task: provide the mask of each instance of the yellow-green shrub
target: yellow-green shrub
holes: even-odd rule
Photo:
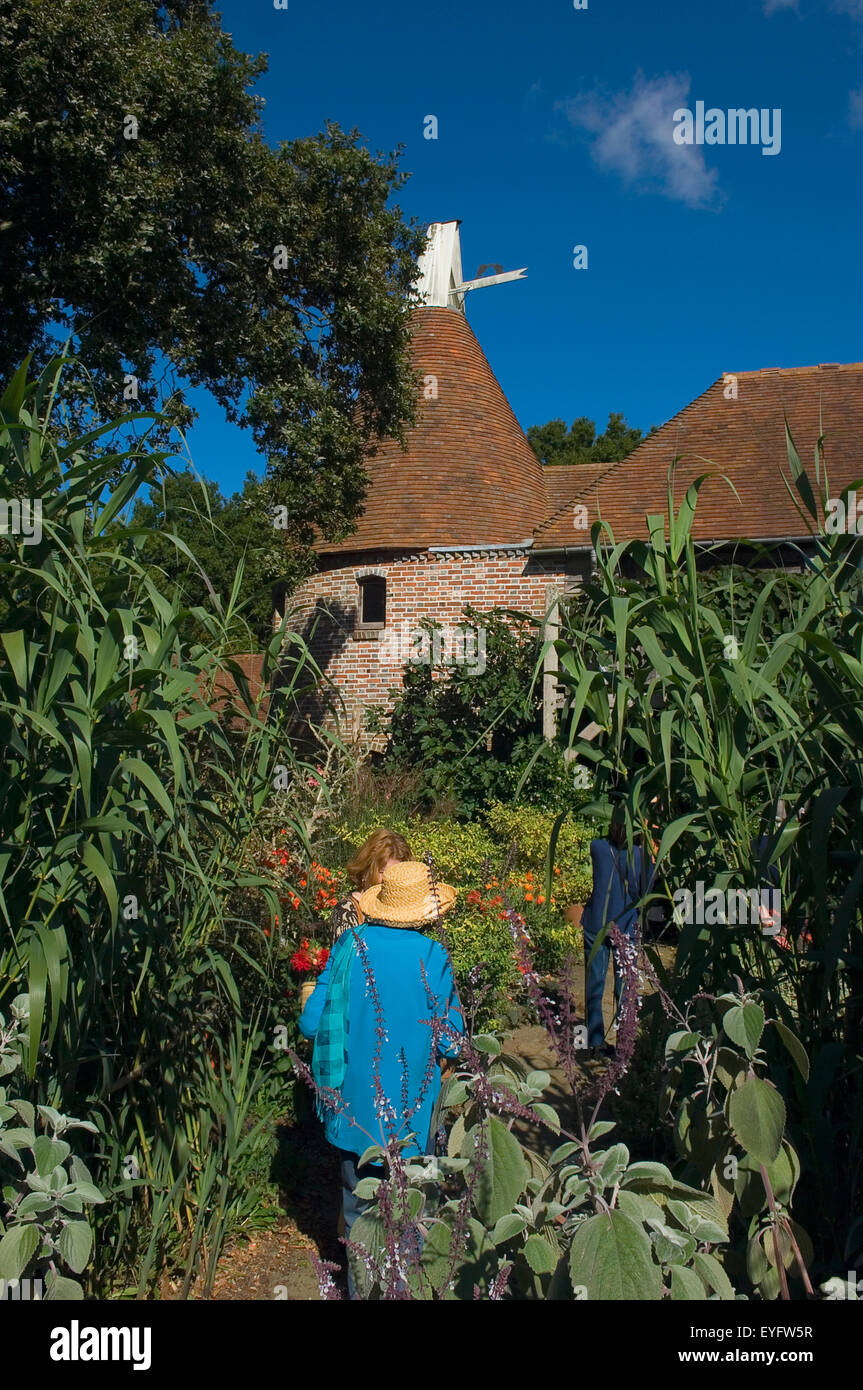
[[[371,808],[365,816],[350,822],[337,822],[333,829],[344,850],[355,851],[375,828],[384,827],[403,835],[418,859],[431,852],[437,876],[459,888],[476,885],[484,861],[488,860],[492,869],[496,869],[500,850],[483,826],[477,823],[461,824],[448,820],[407,819],[402,817],[388,818],[385,809]]]
[[[471,982],[479,993],[487,989],[477,1021],[485,1027],[492,1021],[499,1022],[507,1007],[520,992],[520,976],[516,963],[513,940],[508,923],[497,909],[484,912],[461,903],[445,918],[444,929],[462,1002],[467,1006]],[[469,979],[471,970],[476,972],[473,981]]]
[[[484,811],[484,821],[493,839],[499,847],[497,857],[502,857],[512,845],[516,846],[514,863],[521,868],[529,868],[540,874],[544,868],[556,813],[531,806],[512,806],[495,802]],[[590,892],[592,880],[590,856],[590,840],[604,832],[597,821],[570,817],[563,822],[556,847],[555,864],[561,871],[561,885],[554,891],[560,902],[584,902]]]

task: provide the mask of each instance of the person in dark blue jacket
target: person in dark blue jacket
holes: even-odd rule
[[[599,1052],[613,1056],[614,1048],[606,1044],[602,1005],[612,944],[607,934],[590,960],[591,953],[598,936],[605,926],[613,924],[630,936],[636,925],[637,913],[634,905],[646,890],[645,871],[653,868],[640,846],[636,845],[630,857],[626,848],[626,825],[624,817],[614,815],[606,838],[592,840],[590,845],[593,879],[592,891],[582,913],[582,927],[584,933],[588,1045],[594,1055]],[[619,972],[615,969],[615,1002],[619,1006],[622,984]]]
[[[353,1222],[367,1204],[354,1196],[360,1154],[373,1143],[386,1144],[415,1135],[402,1151],[405,1157],[432,1152],[433,1136],[430,1132],[433,1111],[441,1087],[440,1060],[460,1055],[464,1023],[448,953],[440,943],[423,934],[454,904],[456,893],[449,885],[434,882],[426,864],[408,861],[385,868],[381,882],[358,896],[364,922],[340,935],[299,1021],[300,1032],[316,1040],[311,1069],[318,1088],[318,1108],[328,1141],[340,1152],[345,1230],[349,1239]],[[348,1283],[351,1297],[357,1296],[349,1263]],[[326,1096],[336,1100],[336,1105],[326,1104]]]

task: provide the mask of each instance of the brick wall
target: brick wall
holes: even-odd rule
[[[356,555],[353,563],[320,571],[288,600],[289,627],[309,637],[311,651],[320,667],[339,689],[346,708],[342,717],[354,734],[361,728],[363,706],[390,707],[389,689],[402,687],[402,669],[409,656],[411,636],[421,618],[430,618],[444,625],[457,624],[466,604],[483,610],[498,606],[515,608],[539,617],[546,613],[552,584],[577,582],[584,565],[542,565],[523,550],[436,553],[422,552],[404,556]],[[358,622],[359,577],[371,574],[387,579],[386,629],[382,632],[362,632]],[[480,651],[466,644],[460,655],[472,665],[480,660]],[[312,712],[317,719],[323,717],[325,696]],[[444,642],[443,652],[454,652],[452,639]]]

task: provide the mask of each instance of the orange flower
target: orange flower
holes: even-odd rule
[[[536,899],[537,904],[544,904],[546,900],[545,895],[539,894]]]
[[[525,892],[525,902],[533,902],[533,896],[531,892]]]

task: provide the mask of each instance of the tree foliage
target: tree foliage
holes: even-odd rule
[[[249,90],[266,69],[265,58],[238,52],[206,2],[155,5],[147,0],[71,0],[58,7],[31,0],[0,0],[0,369],[6,379],[29,351],[39,367],[68,334],[84,367],[78,385],[79,407],[95,398],[95,416],[108,419],[131,406],[166,409],[165,427],[194,418],[182,395],[186,384],[209,389],[231,419],[249,427],[268,464],[272,498],[289,506],[292,533],[307,545],[318,527],[335,538],[347,531],[363,497],[363,451],[378,434],[397,433],[412,413],[414,394],[407,353],[408,297],[423,236],[388,202],[402,182],[394,155],[374,155],[332,123],[320,134],[270,147],[260,129],[261,100]],[[65,392],[67,409],[73,404],[71,378]]]
[[[224,605],[242,565],[240,604],[228,639],[232,650],[245,652],[267,646],[272,635],[273,587],[305,577],[307,552],[286,551],[283,532],[274,528],[261,503],[262,485],[253,473],[247,474],[242,491],[225,498],[217,484],[187,471],[167,475],[150,486],[149,497],[138,497],[131,514],[132,527],[145,527],[150,533],[143,559],[159,587],[175,586],[185,609],[212,609],[214,592]],[[192,611],[186,612],[181,629],[188,640],[202,640],[205,628]],[[173,537],[181,537],[188,550],[179,550]]]
[[[618,461],[630,454],[645,438],[641,430],[628,425],[622,413],[610,413],[605,433],[597,436],[595,422],[585,417],[578,417],[568,431],[564,419],[554,419],[544,425],[530,426],[527,431],[528,441],[543,464],[549,466]],[[652,426],[649,434],[654,433],[656,427]]]

